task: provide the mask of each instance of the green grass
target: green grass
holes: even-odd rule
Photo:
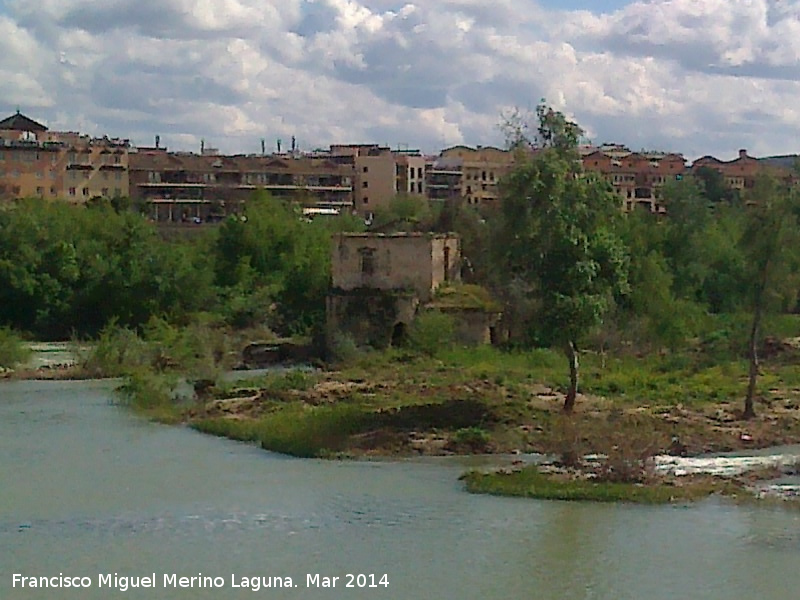
[[[246,420],[217,418],[201,419],[193,422],[190,426],[202,432],[242,441],[257,442],[266,450],[301,457],[320,457],[345,450],[350,436],[361,431],[371,419],[370,413],[357,406],[341,404],[337,405],[315,407],[292,405],[281,409],[255,420]]]
[[[712,483],[707,480],[678,487],[661,483],[641,484],[594,482],[587,480],[576,480],[564,481],[542,474],[534,465],[511,473],[481,473],[473,471],[466,473],[463,477],[467,491],[473,493],[534,498],[550,500],[609,502],[625,502],[649,504],[661,504],[679,501],[686,501],[702,499],[713,493],[725,491],[727,483]]]

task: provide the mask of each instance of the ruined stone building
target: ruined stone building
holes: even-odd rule
[[[332,248],[332,287],[327,300],[327,326],[329,340],[342,333],[350,336],[357,344],[378,347],[401,344],[410,325],[422,309],[433,307],[456,316],[458,338],[467,343],[489,342],[489,328],[497,319],[496,311],[488,310],[486,306],[464,306],[451,302],[452,294],[444,303],[436,292],[460,288],[461,255],[459,238],[453,234],[415,233],[344,233],[334,236]]]

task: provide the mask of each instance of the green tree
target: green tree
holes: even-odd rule
[[[501,271],[509,283],[523,289],[526,296],[535,298],[538,305],[537,318],[547,338],[563,347],[569,361],[570,381],[564,404],[565,413],[573,410],[578,389],[579,373],[579,341],[593,328],[599,325],[613,301],[613,296],[627,293],[628,254],[616,229],[620,214],[618,199],[606,182],[582,171],[576,147],[582,133],[578,125],[567,120],[564,115],[544,105],[537,107],[539,122],[537,141],[539,149],[525,160],[520,152],[516,166],[505,182],[502,206],[502,225],[498,230],[499,237],[495,244],[502,262]]]
[[[759,371],[758,347],[761,339],[763,315],[788,297],[796,301],[797,267],[798,260],[797,245],[797,204],[795,195],[787,190],[776,180],[765,177],[757,180],[755,188],[747,195],[752,204],[747,210],[747,223],[741,242],[746,262],[746,282],[750,290],[749,301],[751,312],[751,322],[748,341],[748,385],[744,403],[743,418],[748,419],[755,416],[754,401]]]

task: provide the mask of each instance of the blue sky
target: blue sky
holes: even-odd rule
[[[151,145],[156,134],[171,148],[197,150],[201,139],[225,152],[257,152],[263,137],[269,147],[294,135],[303,149],[350,142],[405,144],[431,152],[452,144],[503,144],[498,122],[513,107],[532,108],[541,97],[582,124],[592,142],[614,141],[634,147],[679,151],[691,159],[708,153],[731,159],[741,147],[756,155],[800,152],[800,0],[651,0],[647,3],[601,0],[253,0],[0,0],[0,76],[5,83],[0,112],[22,111],[54,128],[126,137],[141,145]]]

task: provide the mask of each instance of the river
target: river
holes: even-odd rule
[[[334,462],[285,458],[248,445],[201,435],[188,429],[148,423],[111,404],[111,382],[49,382],[0,382],[0,599],[213,598],[304,598],[620,600],[746,600],[796,597],[800,582],[800,511],[776,507],[739,506],[713,499],[694,506],[653,507],[547,502],[468,495],[456,479],[464,466],[457,460],[378,462]],[[13,587],[14,575],[87,577],[91,587],[76,589],[36,589]],[[127,590],[99,586],[99,574],[156,577],[155,588]],[[223,582],[222,588],[178,588],[164,585],[163,575],[196,576],[200,573]],[[241,585],[241,577],[291,577],[296,588],[251,589],[232,586],[232,575]],[[346,588],[347,573],[386,576],[389,586]],[[308,574],[340,577],[335,588],[306,588]]]

